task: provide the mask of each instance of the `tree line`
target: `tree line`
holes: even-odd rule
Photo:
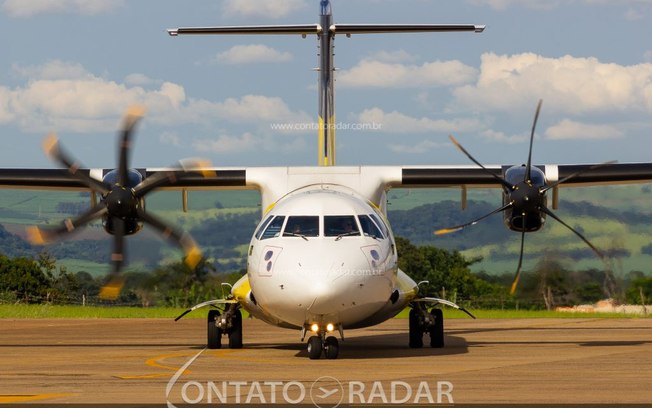
[[[396,237],[400,268],[418,282],[427,280],[429,284],[420,287],[422,294],[448,299],[469,308],[542,309],[594,302],[608,297],[631,304],[638,304],[652,298],[652,279],[641,272],[632,272],[624,276],[615,276],[609,269],[576,271],[568,269],[553,256],[546,257],[531,271],[523,274],[519,288],[515,295],[508,294],[513,274],[491,275],[483,272],[473,273],[470,268],[478,259],[468,260],[458,252],[430,246],[416,246],[406,238]],[[12,258],[0,254],[0,303],[42,303],[63,304],[102,303],[97,297],[107,277],[95,277],[84,271],[72,272],[61,266],[57,267],[55,257],[41,252],[35,257],[21,256]],[[119,298],[112,303],[143,306],[160,306],[188,307],[206,300],[223,297],[222,283],[232,284],[244,274],[245,270],[234,272],[219,271],[215,263],[205,261],[190,270],[182,261],[145,270],[125,273],[125,285]]]

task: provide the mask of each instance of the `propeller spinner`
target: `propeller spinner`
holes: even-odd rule
[[[35,226],[28,228],[28,237],[33,244],[43,245],[74,232],[77,228],[102,217],[106,231],[114,236],[113,251],[111,257],[113,267],[107,284],[101,289],[100,297],[106,299],[116,299],[125,283],[121,271],[125,258],[124,237],[138,231],[143,223],[148,224],[163,235],[179,244],[186,254],[185,263],[192,269],[202,260],[202,254],[194,240],[189,234],[169,226],[165,222],[146,212],[143,207],[143,198],[155,188],[174,184],[179,174],[174,170],[157,172],[144,180],[141,174],[129,168],[132,135],[134,128],[145,112],[141,107],[131,107],[124,118],[118,149],[119,166],[100,181],[93,178],[86,171],[80,171],[81,165],[62,149],[56,136],[52,133],[44,140],[44,149],[47,155],[69,171],[71,177],[77,179],[93,192],[101,195],[101,200],[89,210],[75,218],[65,220],[59,228],[43,229]],[[215,173],[204,169],[207,163],[198,161],[185,161],[180,169],[187,173],[196,172],[208,177]]]
[[[497,213],[504,212],[509,220],[508,225],[510,229],[521,232],[521,244],[518,264],[516,273],[510,289],[511,294],[515,293],[520,277],[524,251],[525,233],[535,231],[542,227],[544,216],[550,216],[575,234],[589,246],[600,259],[604,259],[604,254],[579,232],[563,221],[546,206],[546,192],[579,175],[597,168],[614,163],[613,161],[602,163],[570,175],[549,185],[545,185],[545,176],[542,171],[531,164],[534,135],[542,103],[539,99],[531,131],[527,164],[523,166],[512,167],[505,172],[506,178],[501,177],[490,171],[478,161],[451,135],[450,138],[454,145],[472,161],[497,180],[503,188],[503,206],[485,215],[467,223],[434,231],[434,234],[439,235],[455,232],[474,225],[488,217]]]

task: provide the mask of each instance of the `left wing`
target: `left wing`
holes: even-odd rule
[[[176,168],[154,168],[152,169],[136,169],[146,179],[163,175],[167,176],[157,184],[157,188],[196,189],[206,188],[221,189],[237,189],[246,188],[246,169],[222,169],[214,168],[210,170],[215,171],[215,175],[207,177],[197,172],[189,172]],[[41,189],[46,190],[50,189],[76,191],[90,191],[86,185],[71,176],[67,169],[4,168],[0,170],[0,188],[13,189]],[[102,181],[103,177],[114,169],[79,169],[78,172],[85,174],[98,181]]]

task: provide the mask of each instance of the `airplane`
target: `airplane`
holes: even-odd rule
[[[66,169],[0,169],[0,186],[7,188],[73,189],[100,192],[101,202],[90,211],[73,220],[68,220],[57,230],[32,229],[32,236],[42,241],[65,236],[93,217],[103,218],[106,231],[116,236],[109,295],[115,295],[121,287],[119,276],[123,258],[122,236],[136,233],[143,222],[180,242],[192,266],[199,253],[195,243],[180,231],[153,220],[144,210],[143,195],[152,188],[180,190],[186,201],[188,189],[251,189],[260,191],[263,210],[261,220],[253,233],[247,252],[247,273],[233,285],[225,298],[209,300],[192,307],[175,320],[196,309],[211,306],[207,318],[207,348],[221,348],[223,337],[227,337],[229,348],[243,348],[242,310],[272,325],[299,331],[302,343],[310,332],[306,348],[309,359],[336,359],[339,354],[339,339],[344,340],[344,331],[375,325],[392,318],[409,306],[408,347],[423,348],[426,333],[431,347],[444,347],[444,318],[439,305],[453,307],[473,316],[469,311],[445,299],[424,296],[419,284],[399,269],[395,238],[387,218],[387,192],[394,188],[462,188],[463,195],[467,188],[506,188],[504,181],[515,166],[336,166],[333,40],[339,33],[347,36],[380,33],[457,32],[482,33],[483,25],[401,24],[334,24],[331,0],[320,0],[320,19],[318,24],[174,28],[167,31],[172,36],[197,35],[317,35],[319,51],[318,166],[219,168],[196,162],[177,168],[149,169],[128,169],[129,138],[136,115],[128,113],[119,147],[119,169],[86,169],[66,157],[55,142],[49,141],[45,150]],[[560,187],[602,184],[646,182],[652,181],[652,163],[597,165],[554,165],[534,166],[529,159],[523,168],[532,181],[537,176],[536,188],[551,189],[555,198]],[[512,210],[513,217],[523,216]]]

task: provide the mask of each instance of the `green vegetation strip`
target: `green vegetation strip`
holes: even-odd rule
[[[482,310],[470,309],[470,312],[479,319],[500,319],[541,318],[637,318],[652,317],[649,312],[647,316],[640,315],[619,313],[604,313],[560,312],[541,310]],[[444,318],[465,318],[470,319],[470,317],[461,311],[450,309],[444,309]],[[403,318],[408,318],[409,309],[405,309],[396,317]]]
[[[173,308],[153,307],[149,308],[108,306],[76,306],[5,304],[0,306],[0,319],[47,319],[56,318],[79,319],[114,318],[174,318],[181,314],[185,309],[181,308]],[[505,319],[528,318],[651,318],[650,313],[646,316],[617,313],[572,313],[548,311],[514,310],[472,310],[471,312],[479,319]],[[446,318],[469,318],[465,313],[455,310],[444,310]],[[205,318],[207,310],[201,309],[184,316],[184,318]],[[409,312],[407,308],[396,317],[400,318],[407,318]]]
[[[112,318],[174,318],[180,315],[186,309],[178,308],[165,308],[154,307],[150,308],[130,307],[104,306],[73,306],[51,305],[26,305],[22,304],[12,305],[0,305],[0,318],[7,319],[36,319],[45,318],[49,319],[54,318],[79,319]],[[205,317],[205,311],[198,310],[187,315],[183,318],[196,318]]]

